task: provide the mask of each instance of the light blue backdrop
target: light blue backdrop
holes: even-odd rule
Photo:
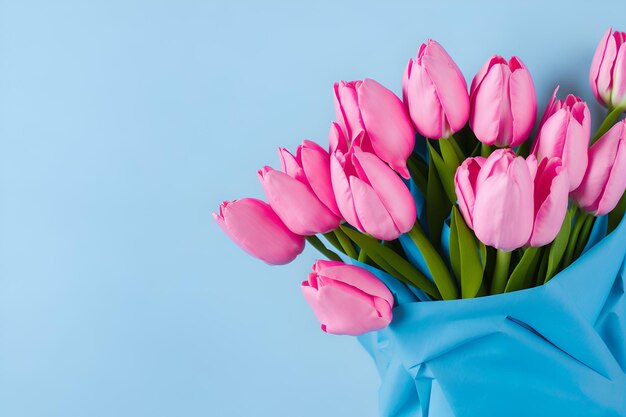
[[[262,195],[255,171],[264,164],[277,165],[276,146],[295,147],[304,137],[324,142],[333,116],[332,83],[337,80],[373,77],[397,92],[406,61],[429,36],[444,44],[470,80],[491,53],[518,54],[534,74],[541,109],[556,83],[591,100],[587,82],[588,64],[602,32],[611,24],[626,29],[626,2],[563,1],[454,3],[310,1],[306,4],[181,1],[15,2],[0,1],[0,415],[9,417],[190,416],[376,416],[377,377],[372,363],[352,338],[324,335],[298,290],[316,255],[309,250],[292,265],[273,269],[245,255],[222,234],[209,215],[223,199]]]

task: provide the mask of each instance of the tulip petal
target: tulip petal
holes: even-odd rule
[[[377,156],[386,162],[403,177],[409,179],[410,175],[406,166],[406,161],[414,149],[415,137],[408,114],[400,99],[391,91],[372,79],[365,79],[358,89],[358,100],[364,125],[372,147]]]
[[[409,190],[401,179],[379,159],[376,155],[360,151],[355,151],[354,156],[355,164],[363,173],[366,177],[360,177],[370,185],[378,196],[397,228],[402,233],[406,233],[412,228],[416,220],[416,207],[415,202]]]
[[[615,38],[615,32],[608,39],[604,53],[601,66],[600,66],[597,79],[597,87],[598,93],[603,102],[607,104],[611,102],[611,92],[613,72],[613,65],[617,55],[617,42]]]
[[[350,186],[354,201],[354,206],[359,220],[362,226],[362,230],[368,233],[378,239],[385,240],[395,240],[401,233],[396,226],[387,210],[373,188],[359,178],[355,177],[350,177]]]
[[[332,186],[336,202],[342,217],[350,224],[360,230],[364,230],[361,224],[356,213],[352,192],[348,176],[344,170],[344,165],[340,162],[339,157],[344,158],[344,157],[339,151],[330,156],[331,176]]]
[[[605,59],[605,53],[609,39],[611,35],[612,30],[610,27],[604,34],[594,54],[591,66],[590,73],[590,85],[594,95],[598,100],[602,102],[602,98],[598,89],[598,80],[600,75],[600,71],[602,66]]]
[[[297,157],[290,153],[287,149],[283,148],[279,148],[279,156],[281,164],[281,170],[288,175],[306,184],[308,183],[307,179],[301,166],[301,161]]]
[[[349,144],[346,138],[340,125],[336,122],[332,122],[329,133],[329,152],[332,153],[339,149],[343,153],[348,153]]]
[[[358,103],[358,98],[356,88],[361,85],[362,81],[354,81],[346,83],[342,81],[339,83],[335,83],[335,102],[336,116],[339,123],[342,127],[346,138],[350,141],[354,140],[366,130],[362,118]]]
[[[359,288],[362,291],[373,296],[386,300],[388,304],[393,305],[394,299],[392,294],[383,282],[378,279],[375,275],[361,267],[346,264],[339,262],[335,262],[323,260],[318,260],[314,266],[314,270],[318,275],[330,278],[333,280],[343,282],[353,287]]]
[[[614,108],[619,107],[626,107],[626,41],[620,45],[613,67],[613,81],[611,95],[611,104]]]
[[[299,235],[313,235],[319,233],[324,233],[334,230],[339,226],[340,218],[332,213],[317,197],[308,186],[282,172],[266,167],[258,173],[269,203],[278,216],[290,230]]]
[[[622,196],[626,188],[626,139],[621,139],[618,143],[614,162],[611,166],[611,170],[608,177],[608,180],[597,204],[596,215],[601,216],[607,214],[614,209]]]
[[[494,145],[499,138],[501,127],[502,110],[506,104],[502,102],[508,99],[505,91],[506,85],[505,64],[494,64],[485,75],[479,86],[476,88],[472,97],[472,109],[470,117],[470,124],[472,129],[480,141],[488,145]]]
[[[334,194],[330,173],[330,155],[320,146],[314,142],[305,140],[300,148],[300,154],[302,167],[307,179],[308,183],[315,194],[324,205],[337,217],[341,216]]]
[[[604,213],[616,194],[621,194],[624,190],[619,186],[625,181],[623,168],[624,164],[620,165],[616,164],[618,157],[618,152],[623,152],[623,144],[626,127],[626,121],[621,121],[615,125],[589,148],[589,160],[586,173],[580,186],[570,194],[584,210],[598,213],[600,207]],[[616,180],[610,181],[611,176],[615,176]],[[610,183],[611,189],[607,188]],[[599,202],[603,202],[602,207]],[[606,194],[606,198],[602,197]]]
[[[512,121],[512,139],[503,144],[511,146],[517,146],[527,139],[531,132],[536,119],[537,110],[536,97],[534,85],[530,74],[520,59],[512,56],[510,65],[512,72],[509,81],[509,91]]]
[[[455,190],[458,200],[458,206],[468,226],[473,229],[473,213],[475,201],[475,192],[478,175],[486,159],[482,157],[467,158],[457,170],[455,176]]]
[[[562,162],[557,158],[553,158],[549,160],[544,158],[539,166],[535,182],[535,195],[534,199],[535,213],[535,217],[532,234],[529,242],[531,246],[537,247],[545,245],[551,242],[557,235],[562,225],[567,211],[569,188],[569,182],[566,170],[562,168]]]
[[[420,134],[426,138],[437,139],[441,138],[446,131],[445,120],[442,107],[434,84],[422,66],[413,65],[413,69],[409,77],[406,89],[408,92],[408,106],[411,118],[415,127]],[[420,94],[413,94],[416,90]]]

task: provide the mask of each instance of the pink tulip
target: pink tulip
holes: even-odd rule
[[[416,217],[416,207],[412,195],[401,179],[380,159],[374,154],[363,151],[353,145],[347,155],[338,150],[331,156],[331,178],[336,199],[339,209],[343,217],[347,222],[361,230],[381,240],[392,240],[409,231],[415,223]]]
[[[513,56],[508,63],[502,56],[494,55],[485,64],[474,78],[470,90],[471,107],[470,118],[470,125],[479,140],[487,145],[508,146],[517,146],[527,139],[530,134],[534,124],[537,111],[536,98],[534,86],[530,73],[519,58]]]
[[[539,159],[557,157],[562,159],[563,164],[567,169],[570,181],[569,190],[574,190],[580,185],[587,167],[588,157],[588,151],[591,129],[590,113],[586,104],[580,98],[570,94],[564,101],[556,99],[557,87],[544,113],[532,152]]]
[[[213,217],[225,233],[240,247],[251,255],[262,260],[271,265],[277,265],[289,263],[299,255],[304,248],[304,238],[291,232],[283,223],[268,204],[260,200],[252,198],[245,198],[231,202],[225,201],[220,206],[219,214],[213,213]]]
[[[302,292],[320,323],[323,331],[331,334],[358,335],[383,328],[389,325],[392,319],[393,296],[386,286],[374,275],[363,268],[334,261],[324,261],[320,260],[315,263],[307,281],[302,282]]]
[[[534,176],[534,220],[532,233],[529,242],[530,246],[538,247],[543,246],[553,241],[560,230],[567,212],[568,202],[569,186],[570,182],[568,172],[564,167],[560,158],[556,157],[550,159],[546,158],[541,160]]]
[[[581,185],[571,194],[578,205],[587,211],[599,216],[606,214],[613,210],[626,189],[626,119],[616,124],[596,142],[589,148],[589,163]]]
[[[336,115],[343,134],[349,143],[358,146],[364,150],[373,152],[401,175],[408,179],[410,175],[406,166],[406,161],[414,149],[415,137],[407,111],[401,101],[394,93],[372,79],[366,79],[362,81],[340,82],[334,85]],[[331,152],[335,150],[331,146]]]
[[[403,99],[408,108],[414,126],[421,135],[433,139],[446,138],[463,128],[468,121],[470,108],[466,82],[459,68],[442,46],[434,40],[428,40],[427,44],[421,45],[416,59],[410,59],[403,78]]]
[[[297,149],[296,157],[283,148],[279,149],[283,173],[267,166],[258,171],[259,178],[271,207],[291,231],[300,235],[313,235],[319,233],[325,233],[336,229],[340,223],[340,213],[335,200],[330,177],[330,155],[322,148],[314,142],[305,140]]]
[[[590,82],[593,93],[599,102],[610,108],[620,108],[626,111],[626,32],[613,32],[610,27],[605,33],[597,48],[592,61],[590,72]]]
[[[479,157],[466,159],[457,170],[455,177],[455,186],[459,208],[468,226],[474,230],[477,237],[483,243],[505,251],[509,251],[529,244],[533,246],[542,246],[553,240],[560,229],[567,210],[569,182],[566,171],[559,158],[545,159],[538,165],[535,157],[531,155],[527,160],[516,156],[511,149],[498,149],[486,159]]]

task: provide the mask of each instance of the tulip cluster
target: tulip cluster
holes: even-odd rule
[[[251,197],[223,203],[214,217],[224,232],[246,252],[272,265],[289,263],[303,251],[306,240],[330,260],[318,260],[307,280],[302,283],[302,292],[326,333],[356,335],[382,328],[390,324],[395,300],[387,285],[411,285],[424,301],[492,295],[542,285],[584,253],[597,216],[609,215],[607,234],[620,221],[626,209],[626,120],[619,120],[626,107],[626,33],[608,30],[601,41],[591,63],[590,78],[592,92],[610,111],[593,137],[589,106],[573,93],[559,100],[555,88],[532,138],[537,116],[536,92],[530,72],[519,57],[491,56],[473,78],[469,90],[464,75],[447,51],[437,42],[429,39],[408,62],[402,81],[402,98],[373,79],[336,82],[333,91],[336,120],[331,122],[327,147],[305,139],[294,153],[279,148],[280,170],[266,165],[257,172],[268,203]]]

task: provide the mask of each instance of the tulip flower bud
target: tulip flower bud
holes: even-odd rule
[[[401,179],[380,159],[374,154],[363,151],[353,145],[347,154],[337,151],[331,155],[331,178],[338,207],[344,219],[349,223],[362,231],[382,240],[392,240],[409,231],[415,223],[416,217],[416,205],[409,190]]]
[[[374,275],[363,268],[334,261],[324,261],[320,260],[315,263],[307,281],[302,282],[302,293],[319,321],[324,332],[341,335],[351,335],[355,336],[386,327],[392,321],[392,309],[394,302],[393,296],[387,287]]]
[[[543,246],[555,238],[565,218],[568,201],[569,178],[559,158],[544,159],[537,165],[536,158],[532,155],[526,160],[517,156],[509,149],[498,149],[486,159],[479,157],[466,159],[457,170],[455,177],[455,188],[458,199],[458,205],[467,225],[472,228],[480,241],[503,251],[510,251],[528,244],[532,246]]]
[[[478,173],[470,173],[470,177],[475,176],[474,189],[465,189],[466,185],[457,179],[457,188],[462,188],[464,196],[473,194],[475,198],[473,209],[470,216],[465,218],[466,222],[473,228],[478,239],[486,244],[505,251],[509,251],[525,245],[530,237],[533,225],[533,185],[530,171],[526,162],[522,157],[515,157],[513,152],[508,149],[500,149],[491,154],[484,162]],[[465,163],[458,169],[463,171]],[[460,179],[461,173],[455,176]]]
[[[610,27],[605,33],[597,48],[592,61],[590,72],[590,82],[593,93],[598,101],[602,104],[610,108],[620,108],[626,111],[626,32],[613,31]]]
[[[535,89],[530,73],[519,58],[513,56],[508,63],[502,56],[494,55],[485,64],[474,78],[470,90],[471,109],[470,114],[470,126],[479,140],[487,145],[508,146],[517,146],[527,139],[530,134],[534,124],[537,111]]]
[[[446,138],[462,129],[468,121],[470,108],[466,82],[459,68],[442,46],[434,40],[428,40],[427,44],[421,44],[416,59],[410,59],[403,77],[403,99],[409,110],[411,119],[416,129],[422,136],[433,139]]]
[[[311,141],[305,141],[297,149],[296,157],[283,148],[279,149],[283,172],[275,170],[267,166],[258,171],[259,178],[271,207],[291,231],[300,235],[311,235],[330,232],[339,226],[341,219],[332,188],[330,176],[330,156],[323,148]]]
[[[304,248],[305,242],[303,237],[295,234],[288,229],[268,204],[260,200],[252,198],[245,198],[231,202],[225,201],[220,206],[219,214],[213,212],[213,217],[225,233],[240,247],[251,255],[262,260],[271,265],[287,264],[297,257]]]
[[[613,210],[626,189],[626,119],[616,124],[589,148],[589,163],[584,177],[580,185],[571,195],[581,208],[597,216],[601,216]]]
[[[343,134],[349,143],[359,147],[364,150],[373,152],[406,179],[411,178],[405,163],[413,150],[415,142],[415,135],[407,112],[401,101],[394,93],[372,79],[366,79],[362,81],[341,82],[334,85],[336,115]]]
[[[591,130],[591,121],[588,106],[578,97],[569,94],[564,101],[556,99],[557,87],[544,113],[536,139],[533,145],[532,153],[539,159],[557,157],[561,159],[563,164],[567,169],[568,176],[570,181],[569,190],[572,191],[580,185],[587,167],[588,157],[588,152]]]

